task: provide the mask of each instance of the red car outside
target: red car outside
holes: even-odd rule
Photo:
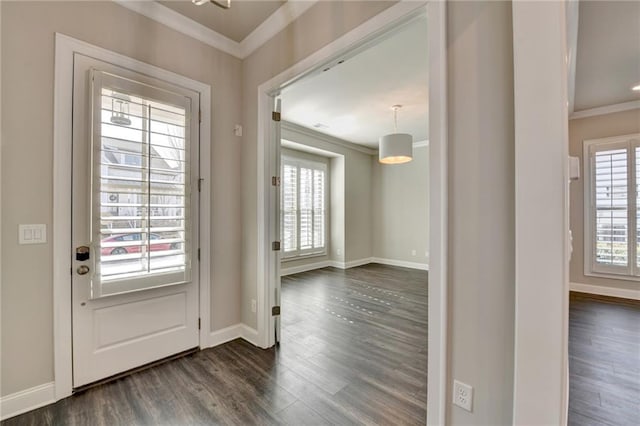
[[[107,247],[101,247],[101,255],[115,255],[135,253],[140,253],[142,245],[128,245],[134,242],[143,240],[141,233],[132,233],[130,234],[120,234],[112,235],[101,240],[102,243],[116,243],[118,242],[127,243],[122,246],[115,246],[111,244]],[[178,243],[159,242],[155,243],[151,242],[150,247],[150,251],[157,251],[174,250],[178,248]],[[163,238],[158,234],[152,233],[150,235],[150,240],[159,240]]]

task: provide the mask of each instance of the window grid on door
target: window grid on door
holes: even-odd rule
[[[97,262],[92,287],[94,297],[116,293],[185,282],[190,280],[190,216],[189,125],[190,113],[188,100],[184,97],[96,71],[98,78],[94,76],[93,105],[96,110],[93,115],[93,174],[92,205],[93,209],[92,232]]]

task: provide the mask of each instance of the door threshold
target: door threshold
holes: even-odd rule
[[[72,390],[73,395],[79,394],[89,389],[105,384],[109,383],[134,374],[160,365],[172,361],[195,353],[200,351],[200,347],[195,347],[161,359],[131,369],[85,385],[77,387]]]

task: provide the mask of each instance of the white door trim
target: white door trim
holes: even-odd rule
[[[256,342],[260,347],[266,348],[273,345],[273,322],[270,312],[273,300],[275,282],[269,282],[275,257],[270,248],[269,208],[270,172],[274,166],[268,155],[271,151],[270,124],[273,96],[282,85],[302,76],[363,41],[372,38],[426,6],[428,10],[429,60],[430,147],[430,190],[432,202],[430,206],[430,251],[431,255],[429,287],[428,387],[427,424],[445,425],[447,377],[447,268],[447,95],[446,72],[446,3],[437,1],[401,1],[262,84],[258,88],[257,217],[257,322],[258,334]]]
[[[200,200],[200,248],[203,261],[199,262],[200,286],[200,315],[202,327],[199,333],[200,346],[206,346],[210,332],[210,232],[210,198],[211,154],[211,86],[145,63],[75,39],[56,32],[55,41],[54,121],[53,231],[53,259],[54,363],[55,399],[59,400],[72,394],[72,382],[71,273],[71,181],[73,58],[74,53],[79,53],[188,88],[200,93],[200,108],[202,112],[202,121],[200,125],[200,173],[203,178]]]
[[[434,1],[428,4],[429,88],[429,180],[430,184],[429,225],[429,273],[428,296],[428,320],[427,425],[446,425],[448,372],[448,259],[448,136],[447,57],[446,2]]]
[[[569,287],[568,140],[568,85],[565,2],[515,2],[512,7],[514,66],[515,161],[515,328],[513,425],[566,424],[568,399],[568,307]]]

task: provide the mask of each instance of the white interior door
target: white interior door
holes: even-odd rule
[[[74,58],[72,208],[72,247],[73,387],[77,388],[199,345],[198,272],[197,261],[198,239],[198,198],[199,97],[198,93],[75,53]]]

